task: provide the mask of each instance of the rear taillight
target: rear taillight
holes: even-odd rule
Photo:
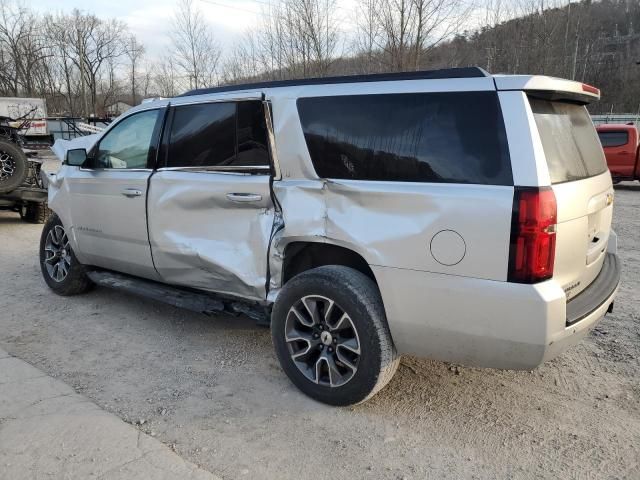
[[[536,283],[553,277],[556,237],[557,207],[554,191],[549,187],[515,187],[512,221],[508,281],[520,283]]]

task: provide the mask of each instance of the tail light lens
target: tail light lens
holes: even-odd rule
[[[537,283],[553,277],[556,239],[557,207],[555,196],[551,187],[516,187],[513,206],[508,281],[520,283]]]

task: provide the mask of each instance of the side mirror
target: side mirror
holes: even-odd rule
[[[87,159],[87,151],[83,148],[67,150],[65,164],[72,166],[82,166]]]

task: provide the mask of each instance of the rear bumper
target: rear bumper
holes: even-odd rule
[[[529,370],[554,357],[581,340],[605,315],[616,295],[620,276],[620,265],[615,254],[608,254],[607,266],[589,288],[568,303],[564,292],[558,283],[552,280],[534,285],[527,285],[372,266],[382,294],[393,339],[399,353],[427,357],[471,366]]]

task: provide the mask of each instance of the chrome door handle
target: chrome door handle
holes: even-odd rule
[[[258,202],[262,200],[262,196],[258,194],[244,193],[229,193],[225,195],[227,199],[233,202],[239,203],[243,203]]]
[[[135,197],[142,196],[142,191],[138,189],[132,188],[127,188],[122,190],[121,194],[127,197]]]

